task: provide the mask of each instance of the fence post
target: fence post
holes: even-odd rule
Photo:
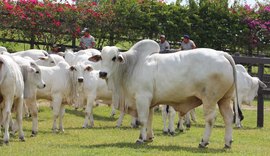
[[[72,37],[72,48],[75,49],[76,47],[76,37]]]
[[[263,127],[264,123],[264,102],[263,95],[261,87],[259,87],[258,93],[257,108],[257,127]],[[261,81],[262,80],[264,72],[264,64],[259,64],[258,67],[258,77]]]
[[[35,44],[35,39],[33,34],[32,34],[30,42],[30,49],[34,49],[34,44],[35,46],[34,42]]]

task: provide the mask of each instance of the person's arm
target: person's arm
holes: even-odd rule
[[[192,48],[193,49],[197,48],[196,47],[195,43],[192,41],[192,46],[191,44]]]

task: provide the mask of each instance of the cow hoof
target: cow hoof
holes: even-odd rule
[[[168,134],[168,131],[163,131],[163,134]]]
[[[191,126],[191,124],[186,124],[186,126],[189,130]]]
[[[24,136],[23,136],[19,137],[19,138],[21,142],[25,142],[25,140]]]
[[[209,146],[209,142],[205,142],[202,140],[198,147],[201,148],[206,148],[207,146],[208,144]]]
[[[37,133],[36,131],[32,131],[32,133],[30,137],[34,137],[38,134]]]
[[[144,141],[140,139],[136,141],[136,144],[144,144]]]
[[[7,140],[5,141],[4,142],[5,145],[9,145],[9,141]]]
[[[231,149],[231,146],[225,144],[224,149]]]
[[[169,132],[170,135],[173,136],[175,135],[175,132]]]
[[[143,142],[151,143],[149,142],[153,142],[153,138],[150,138],[146,140]]]
[[[185,131],[182,129],[178,130],[182,133]]]

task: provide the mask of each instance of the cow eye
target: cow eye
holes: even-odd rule
[[[54,63],[54,61],[51,61],[51,63]]]
[[[115,55],[112,59],[112,61],[115,61],[116,60],[116,56]]]
[[[34,73],[38,74],[41,72],[37,71]]]

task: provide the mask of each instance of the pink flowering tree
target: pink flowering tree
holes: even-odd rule
[[[40,3],[36,0],[20,0],[16,2],[5,0],[0,2],[0,15],[1,23],[0,27],[1,31],[1,38],[14,38],[14,39],[44,42],[48,45],[56,43],[66,43],[70,42],[72,38],[76,38],[80,36],[81,29],[86,26],[85,24],[90,22],[92,27],[96,27],[102,23],[103,16],[109,16],[109,14],[102,13],[103,10],[99,8],[95,2],[89,3],[82,3],[75,5],[70,4],[66,3],[57,3],[46,1],[44,3]]]
[[[269,50],[270,44],[270,4],[261,4],[259,3],[255,6],[257,7],[252,8],[248,5],[245,5],[242,12],[245,17],[244,18],[244,22],[247,24],[250,31],[249,36],[249,42],[252,49],[257,49],[257,52],[261,51],[263,49]]]

